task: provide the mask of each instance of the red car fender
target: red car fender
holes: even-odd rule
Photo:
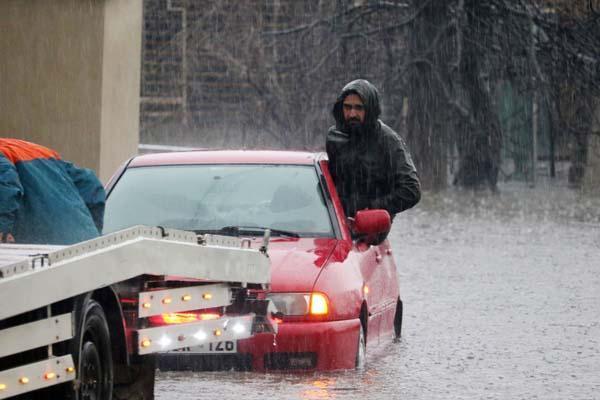
[[[361,307],[364,299],[362,289],[363,283],[359,265],[359,259],[356,254],[351,253],[349,244],[345,241],[339,241],[327,264],[322,270],[317,279],[313,288],[313,292],[318,292],[326,294],[329,300],[329,313],[327,317],[328,320],[344,320],[357,318],[360,314]]]

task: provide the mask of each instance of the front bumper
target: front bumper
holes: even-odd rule
[[[252,369],[260,371],[267,370],[285,370],[289,369],[304,370],[325,370],[348,369],[354,368],[358,339],[360,323],[359,319],[351,320],[316,322],[285,322],[278,325],[278,335],[266,334],[258,334],[250,338],[238,341],[238,352],[240,356],[250,355],[252,360]]]
[[[237,354],[217,355],[209,355],[189,354],[173,352],[158,355],[158,367],[163,370],[198,370],[231,369],[263,371],[272,370],[327,370],[354,369],[357,348],[360,323],[359,319],[352,320],[317,322],[284,322],[278,325],[278,334],[259,333],[249,338],[237,341]]]

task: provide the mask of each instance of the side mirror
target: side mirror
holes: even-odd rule
[[[387,210],[379,209],[368,209],[358,211],[355,216],[353,226],[353,233],[358,236],[364,238],[365,243],[372,245],[376,245],[380,243],[384,240],[391,228],[391,219]]]

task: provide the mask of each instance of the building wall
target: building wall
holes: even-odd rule
[[[139,121],[139,66],[141,39],[142,0],[60,0],[56,1],[38,0],[1,0],[0,8],[0,136],[19,138],[36,142],[56,149],[64,158],[86,167],[93,168],[104,181],[123,160],[136,152]]]
[[[141,41],[143,20],[142,11],[142,0],[107,0],[105,4],[103,59],[102,97],[100,139],[100,161],[99,174],[105,182],[122,162],[136,154],[139,141],[140,78],[141,68]]]

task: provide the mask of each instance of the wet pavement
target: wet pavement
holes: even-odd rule
[[[156,389],[157,400],[179,400],[205,398],[224,399],[600,399],[600,198],[550,186],[533,189],[515,184],[501,187],[499,194],[451,191],[443,194],[426,195],[418,207],[397,217],[390,237],[398,264],[404,308],[403,339],[399,342],[368,349],[368,364],[365,370],[328,373],[291,374],[264,374],[241,372],[159,372]]]

